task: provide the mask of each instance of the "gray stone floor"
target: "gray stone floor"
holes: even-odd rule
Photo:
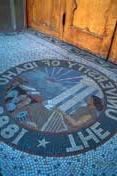
[[[96,149],[77,156],[55,158],[35,156],[24,153],[16,150],[10,147],[3,143],[0,144],[0,169],[4,176],[117,176],[117,135],[115,135],[107,142]],[[34,60],[45,59],[61,59],[70,60],[81,61],[81,63],[90,64],[93,68],[97,67],[104,73],[115,81],[117,82],[117,66],[114,65],[108,62],[108,63],[104,60],[70,45],[66,44],[55,39],[36,32],[31,30],[20,33],[12,35],[8,35],[0,34],[0,73],[1,73],[10,68],[22,63]]]

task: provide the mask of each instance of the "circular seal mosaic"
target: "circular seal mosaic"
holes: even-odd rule
[[[17,66],[7,71],[0,76],[0,140],[22,151],[28,152],[32,154],[44,156],[66,156],[81,153],[95,148],[109,139],[117,130],[117,90],[116,83],[102,72],[84,64],[70,61],[52,60],[42,60],[40,61],[34,61]]]

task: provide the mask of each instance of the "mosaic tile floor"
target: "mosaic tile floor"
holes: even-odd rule
[[[31,155],[17,150],[1,142],[0,147],[0,172],[5,176],[66,176],[117,176],[117,135],[114,135],[112,138],[102,145],[95,149],[75,156],[59,157],[44,157],[35,155]],[[109,78],[114,80],[117,84],[117,66],[106,62],[102,59],[85,52],[70,45],[61,42],[55,39],[33,31],[27,31],[22,33],[11,35],[6,35],[0,34],[0,73],[2,73],[6,70],[17,65],[22,64],[26,62],[45,59],[53,59],[71,61],[78,61],[86,65],[90,65],[93,68],[98,68],[102,73],[106,74]]]

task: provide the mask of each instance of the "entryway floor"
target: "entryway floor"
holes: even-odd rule
[[[5,176],[117,176],[117,171],[117,96],[117,66],[87,52],[48,36],[32,30],[28,30],[20,33],[8,34],[0,34],[0,121],[0,172]],[[28,114],[30,118],[28,120]],[[73,120],[68,120],[73,118]]]

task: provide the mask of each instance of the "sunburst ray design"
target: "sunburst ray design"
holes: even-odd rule
[[[71,81],[75,79],[76,79],[80,80],[78,79],[83,78],[83,76],[79,76],[77,77],[72,77],[61,79],[59,79],[60,81],[71,80]]]
[[[45,72],[49,77],[49,72],[47,67],[45,67]]]
[[[63,73],[57,78],[61,78],[61,77],[66,75],[74,71],[70,70],[68,71]]]

